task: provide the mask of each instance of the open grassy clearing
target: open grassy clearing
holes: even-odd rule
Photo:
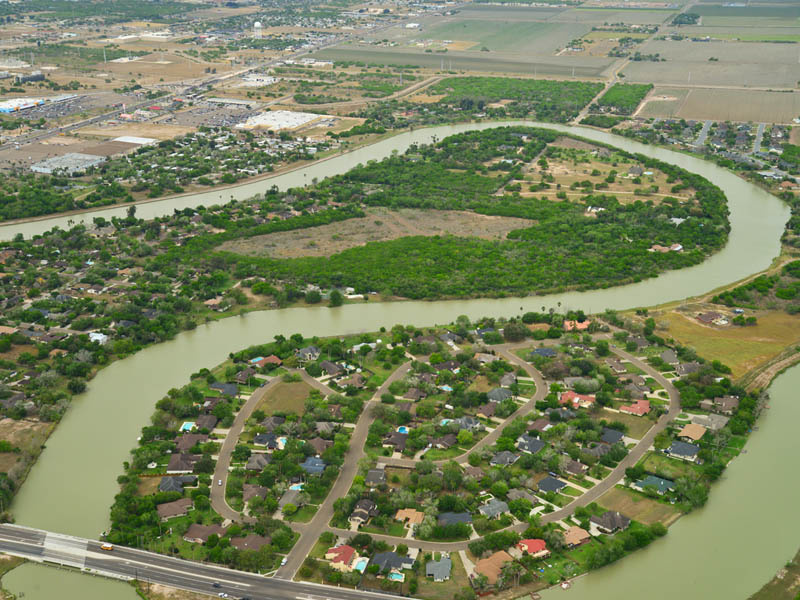
[[[269,390],[262,401],[258,405],[257,410],[263,410],[267,415],[279,411],[293,412],[301,416],[305,409],[304,404],[313,388],[303,381],[297,382],[285,382],[281,381]]]
[[[651,451],[647,453],[639,463],[648,472],[667,479],[674,480],[681,477],[691,477],[699,473],[692,464],[675,458],[668,457],[660,452]]]
[[[740,121],[761,121],[781,123],[788,123],[800,113],[800,92],[778,92],[747,90],[733,90],[698,88],[656,87],[646,99],[640,108],[637,116],[644,117],[680,118],[701,120],[706,119]]]
[[[640,440],[653,425],[653,421],[645,417],[638,417],[633,415],[622,413],[616,413],[603,408],[596,416],[597,419],[603,420],[620,422],[628,427],[627,436]]]
[[[667,526],[679,518],[680,512],[673,506],[650,499],[626,489],[615,487],[607,492],[597,500],[598,504],[605,509],[619,512],[632,519],[647,525],[660,522]]]
[[[405,209],[393,211],[382,207],[368,210],[368,216],[313,228],[274,233],[225,243],[220,249],[249,255],[268,256],[279,258],[292,258],[302,256],[329,256],[370,242],[383,241],[409,236],[420,236],[451,235],[489,239],[505,239],[509,231],[531,226],[531,222],[521,218],[486,216],[464,211],[449,211]]]
[[[758,325],[750,327],[711,327],[702,325],[693,316],[703,308],[695,307],[687,313],[672,311],[655,316],[657,323],[667,325],[667,329],[658,333],[666,337],[672,337],[678,342],[693,348],[702,356],[712,356],[731,367],[733,376],[737,378],[777,356],[788,346],[800,342],[800,318],[779,311],[758,313]],[[719,306],[715,305],[714,310],[718,310]]]
[[[661,24],[676,11],[669,9],[646,9],[642,10],[593,7],[579,7],[567,10],[552,20],[562,22],[576,22],[592,24],[618,23],[633,24]]]

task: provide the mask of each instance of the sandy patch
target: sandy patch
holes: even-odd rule
[[[146,137],[164,140],[172,139],[196,131],[193,127],[174,125],[163,125],[148,123],[132,123],[130,124],[124,124],[98,127],[92,126],[83,128],[76,131],[79,135],[109,138],[114,138],[122,136],[127,136]]]

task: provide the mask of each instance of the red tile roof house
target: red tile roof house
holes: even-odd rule
[[[530,555],[535,558],[545,558],[550,555],[550,551],[546,547],[546,542],[541,539],[524,539],[517,543],[517,549]]]
[[[592,322],[593,321],[588,320],[582,321],[568,321],[564,321],[564,327],[565,331],[583,331],[589,328]]]
[[[331,567],[342,572],[352,572],[354,564],[358,558],[358,554],[354,548],[348,545],[340,545],[329,549],[325,555],[325,559],[330,561]]]
[[[625,405],[620,407],[619,411],[625,413],[631,414],[637,416],[643,416],[649,413],[651,409],[649,400],[639,400],[635,403],[630,405]]]
[[[562,405],[569,403],[575,408],[590,408],[595,402],[595,395],[586,395],[578,394],[570,390],[571,391],[562,392],[560,398],[559,403]]]

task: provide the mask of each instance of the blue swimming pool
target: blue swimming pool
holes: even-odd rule
[[[304,485],[303,483],[296,483],[298,484],[293,484],[289,486],[289,489],[292,490],[302,490]]]
[[[408,434],[409,430],[410,429],[406,426],[399,426],[397,429],[398,432],[402,434]]]
[[[392,581],[397,581],[401,582],[404,581],[404,574],[400,573],[392,572],[388,574],[388,579]]]
[[[181,432],[188,432],[192,430],[195,426],[195,422],[184,422],[180,429]]]
[[[440,420],[440,426],[445,426],[449,423],[452,422],[452,419],[445,418]]]
[[[361,557],[355,563],[353,568],[357,571],[363,573],[367,566],[369,561],[369,559],[365,557]]]

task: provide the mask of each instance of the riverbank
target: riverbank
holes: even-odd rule
[[[774,577],[757,592],[750,597],[749,600],[796,600],[800,586],[800,549],[797,554],[780,569],[777,572]]]

